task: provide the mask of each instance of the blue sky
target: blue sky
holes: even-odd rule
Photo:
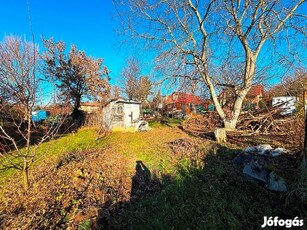
[[[35,37],[36,43],[39,43],[41,48],[41,35],[46,38],[53,37],[55,41],[63,40],[68,45],[75,44],[78,49],[85,51],[87,55],[104,59],[104,63],[111,71],[111,84],[120,84],[119,75],[125,63],[126,58],[130,55],[128,50],[121,47],[119,38],[116,34],[117,24],[114,18],[114,9],[111,0],[43,0],[29,0],[30,6],[30,12],[33,30]],[[4,36],[9,35],[26,36],[26,40],[31,40],[28,13],[27,0],[0,0],[0,7],[1,11],[0,18],[0,41]]]
[[[32,26],[36,41],[42,48],[41,41],[41,36],[47,38],[54,37],[55,41],[64,41],[68,46],[75,44],[77,48],[84,51],[87,55],[104,59],[104,63],[111,72],[111,85],[121,85],[120,73],[125,65],[126,59],[133,56],[145,63],[141,63],[144,70],[142,74],[146,75],[150,74],[152,63],[150,64],[152,58],[149,53],[145,55],[135,47],[138,46],[131,41],[122,46],[121,39],[116,32],[118,28],[118,24],[114,17],[116,12],[111,0],[28,0],[30,4],[30,11]],[[27,0],[0,0],[0,42],[7,35],[26,36],[27,40],[31,40],[28,13]],[[281,78],[276,78],[271,81],[271,85],[279,82]],[[162,91],[168,91],[165,87]],[[304,12],[306,8],[301,9]]]

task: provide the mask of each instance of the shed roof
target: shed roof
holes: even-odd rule
[[[132,104],[141,104],[141,102],[139,101],[130,100],[120,99],[114,99],[109,102],[112,102],[117,103]]]

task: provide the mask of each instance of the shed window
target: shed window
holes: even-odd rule
[[[122,106],[118,106],[117,109],[117,114],[123,114],[123,107]]]

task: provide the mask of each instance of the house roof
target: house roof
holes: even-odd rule
[[[99,103],[97,102],[81,102],[80,105],[82,106],[95,107],[99,107]]]
[[[139,101],[130,100],[120,99],[114,99],[109,102],[112,102],[117,103],[132,104],[141,104],[141,102]]]
[[[180,92],[175,92],[165,97],[164,102],[166,104],[178,103],[182,103],[187,104],[192,103],[197,104],[195,105],[201,104],[205,102],[206,101],[202,99],[198,96],[191,94]]]
[[[246,96],[248,97],[263,96],[264,88],[264,86],[262,85],[252,85]],[[231,90],[227,88],[228,89],[223,89],[219,95],[218,96],[219,100],[220,99],[224,97],[231,98],[229,97],[234,97],[234,92]]]
[[[252,97],[260,95],[262,95],[264,90],[264,86],[262,85],[253,85],[249,91],[247,95],[248,97]]]

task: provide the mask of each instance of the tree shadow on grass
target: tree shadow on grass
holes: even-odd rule
[[[196,159],[191,156],[189,158],[183,159],[177,169],[176,176],[164,175],[159,176],[155,173],[151,172],[143,163],[137,162],[135,175],[132,180],[134,184],[132,188],[130,201],[124,204],[113,204],[113,206],[109,206],[110,215],[107,223],[97,222],[95,225],[97,229],[259,229],[263,223],[263,216],[276,216],[287,219],[302,215],[298,207],[284,207],[284,194],[271,192],[259,185],[245,180],[238,169],[233,165],[231,160],[237,155],[238,151],[219,145],[214,145],[209,152]]]

